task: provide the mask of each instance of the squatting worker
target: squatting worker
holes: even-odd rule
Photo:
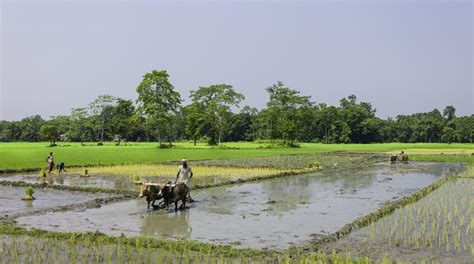
[[[53,152],[50,152],[46,159],[46,161],[48,164],[48,172],[51,173],[54,168],[54,159]]]
[[[188,198],[189,202],[194,202],[190,195],[189,181],[190,181],[193,175],[193,173],[191,167],[187,164],[187,160],[186,159],[182,159],[181,164],[178,168],[178,171],[176,177],[175,184],[180,183],[184,183],[186,186],[188,190]]]

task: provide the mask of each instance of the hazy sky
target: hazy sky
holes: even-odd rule
[[[100,94],[110,94],[136,100],[136,88],[145,72],[155,69],[167,69],[175,88],[187,99],[190,91],[210,84],[229,83],[246,96],[245,104],[262,108],[268,99],[264,89],[279,80],[306,95],[311,95],[314,102],[336,104],[343,97],[355,93],[360,100],[372,102],[381,117],[443,108],[447,105],[454,105],[458,114],[474,114],[473,61],[473,1],[465,1],[304,1],[253,2],[249,1],[201,2],[113,1],[17,1],[1,0],[1,98],[0,119],[14,120],[38,113],[47,119],[52,115],[69,114],[71,108],[85,106]]]

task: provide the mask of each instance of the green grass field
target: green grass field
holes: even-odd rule
[[[117,146],[113,143],[107,143],[102,146],[98,146],[92,142],[83,146],[79,143],[61,143],[55,147],[51,147],[45,142],[38,143],[0,143],[0,170],[13,169],[25,169],[46,167],[45,158],[50,151],[54,152],[56,162],[62,161],[68,166],[99,165],[134,164],[170,161],[175,161],[185,158],[192,160],[238,158],[244,158],[328,152],[338,151],[355,152],[376,152],[381,153],[398,152],[404,149],[415,160],[464,161],[470,162],[474,160],[474,144],[448,144],[430,143],[408,144],[397,143],[381,144],[330,144],[302,143],[299,148],[286,148],[273,146],[268,143],[246,142],[238,142],[226,143],[219,147],[210,147],[204,144],[194,146],[190,143],[175,143],[175,147],[170,149],[161,149],[157,147],[159,143],[133,143]]]

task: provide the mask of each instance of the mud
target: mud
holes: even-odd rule
[[[24,196],[24,188],[0,186],[0,219],[10,219],[19,216],[41,212],[61,208],[65,210],[69,207],[73,208],[77,205],[100,200],[103,201],[103,199],[110,198],[111,196],[99,193],[94,194],[78,192],[65,191],[37,188],[33,196],[37,199],[30,201],[25,201],[20,199]]]
[[[39,177],[38,174],[11,174],[9,175],[4,175],[0,176],[0,181],[15,182],[24,182],[30,184],[45,184],[53,186],[62,186],[85,187],[120,190],[134,191],[138,192],[139,188],[137,184],[134,183],[131,177],[123,175],[112,175],[102,174],[92,175],[88,177],[80,177],[80,175],[74,174],[53,175],[49,175],[45,177]],[[199,177],[198,179],[194,179],[193,183],[202,186],[219,184],[229,180],[216,177]],[[164,182],[171,181],[173,177],[154,176],[144,176],[141,181]]]
[[[21,226],[29,228],[33,227],[57,231],[98,231],[113,235],[149,236],[182,239],[190,239],[207,242],[245,247],[281,249],[304,244],[315,237],[330,234],[359,217],[373,212],[386,202],[392,201],[411,194],[439,180],[449,174],[461,169],[462,165],[442,163],[411,163],[407,165],[388,165],[384,163],[359,169],[324,172],[281,178],[246,184],[219,187],[193,191],[191,196],[199,202],[191,204],[187,210],[179,212],[170,212],[165,210],[147,211],[145,201],[141,200],[133,200],[106,205],[100,208],[47,214],[36,216],[18,218],[17,223]]]

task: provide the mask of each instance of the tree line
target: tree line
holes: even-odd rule
[[[53,146],[57,141],[92,142],[116,141],[118,145],[122,141],[150,142],[159,142],[164,148],[177,140],[189,140],[195,143],[204,141],[211,145],[217,145],[222,142],[237,141],[271,140],[293,147],[298,142],[348,143],[417,142],[453,142],[474,143],[474,115],[457,117],[453,106],[448,106],[441,112],[435,108],[432,112],[399,115],[394,118],[383,119],[376,116],[376,109],[368,102],[358,102],[354,94],[340,100],[338,106],[312,102],[310,96],[301,95],[299,91],[286,86],[280,81],[265,89],[270,97],[264,109],[258,110],[253,107],[246,106],[239,108],[244,96],[228,84],[217,84],[199,88],[190,93],[191,104],[184,105],[180,93],[175,90],[166,71],[152,71],[144,75],[142,80],[136,89],[138,96],[136,101],[116,97],[109,95],[102,95],[84,107],[72,108],[70,115],[59,115],[47,120],[38,115],[25,118],[19,121],[0,121],[0,142],[26,141],[30,142],[50,141]]]

